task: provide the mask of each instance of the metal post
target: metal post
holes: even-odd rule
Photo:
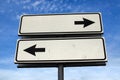
[[[58,80],[64,80],[64,68],[63,64],[59,64],[58,69]]]

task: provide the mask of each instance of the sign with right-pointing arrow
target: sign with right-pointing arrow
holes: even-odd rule
[[[56,34],[54,35],[61,34],[99,34],[103,33],[102,25],[101,20],[101,15],[98,13],[73,13],[71,14],[52,14],[36,15],[26,15],[22,16],[20,24],[19,35],[52,35]]]

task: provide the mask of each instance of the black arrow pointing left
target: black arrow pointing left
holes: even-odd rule
[[[24,51],[29,53],[35,56],[36,56],[35,52],[45,52],[45,48],[36,48],[36,45],[34,45],[30,47],[24,50]]]

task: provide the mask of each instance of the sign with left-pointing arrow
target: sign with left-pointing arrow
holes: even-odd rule
[[[105,49],[104,40],[103,38],[66,38],[64,39],[41,39],[43,40],[37,39],[33,39],[19,40],[18,42],[16,54],[15,61],[15,63],[72,63],[89,62],[106,62],[106,53]]]
[[[103,32],[102,26],[101,15],[98,13],[72,13],[70,14],[53,14],[37,15],[23,15],[21,18],[20,26],[19,31],[19,35],[52,35],[69,34],[102,34]]]

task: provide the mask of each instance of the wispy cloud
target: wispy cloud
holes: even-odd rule
[[[55,69],[42,69],[44,70],[40,69],[36,68],[38,69],[33,69],[27,68],[29,69],[18,69],[10,70],[4,69],[0,69],[0,80],[19,80],[17,79],[24,80],[49,80],[47,79],[52,80],[57,80],[56,77],[57,79],[57,75],[54,73],[56,73]]]
[[[14,0],[6,0],[7,3],[15,3],[17,5],[23,4],[27,4],[28,3],[32,1],[30,0],[22,0],[18,1]]]
[[[53,1],[49,0],[34,0],[36,1],[28,0],[23,0],[19,1],[13,0],[7,0],[5,4],[4,2],[4,5],[0,6],[0,7],[3,7],[3,10],[2,8],[0,9],[0,13],[4,14],[6,12],[12,17],[14,18],[12,19],[19,19],[19,16],[23,14],[23,13],[30,14],[34,14],[49,13],[62,13],[77,12],[84,12],[88,11],[87,12],[92,10],[99,11],[103,8],[109,8],[106,6],[100,6],[94,7],[95,5],[94,3],[94,6],[91,6],[87,5],[83,2],[85,2],[85,0],[81,1],[77,0],[68,1],[70,0],[51,0]],[[14,17],[15,15],[16,17],[16,18]],[[7,5],[9,6],[4,6]],[[12,5],[9,5],[10,4]],[[10,9],[7,9],[8,8]]]
[[[65,76],[65,80],[97,80],[95,79],[100,80],[104,80],[102,79],[109,80],[119,80],[119,70],[120,72],[119,67],[114,67],[110,66],[112,67],[105,66],[101,67],[97,66],[98,67],[87,67],[73,68],[67,68],[66,71]]]
[[[16,17],[16,19],[20,20],[20,19],[22,15],[26,15],[28,13],[20,13],[22,14],[17,14]]]
[[[25,4],[31,2],[31,0],[23,0],[22,3]]]
[[[36,1],[33,3],[32,4],[33,7],[37,7],[40,3],[43,3],[43,0],[39,1]]]
[[[109,57],[112,58],[116,57],[120,57],[120,53],[119,55],[120,51],[119,47],[120,41],[120,39],[119,34],[116,33],[115,35],[111,33],[109,33],[105,35],[106,42],[106,46],[108,54]]]
[[[6,64],[10,65],[8,64],[12,64],[10,63],[13,62],[13,59],[9,58],[3,58],[5,59],[1,58],[0,61],[0,65]],[[12,61],[11,62],[11,60],[12,60]]]

